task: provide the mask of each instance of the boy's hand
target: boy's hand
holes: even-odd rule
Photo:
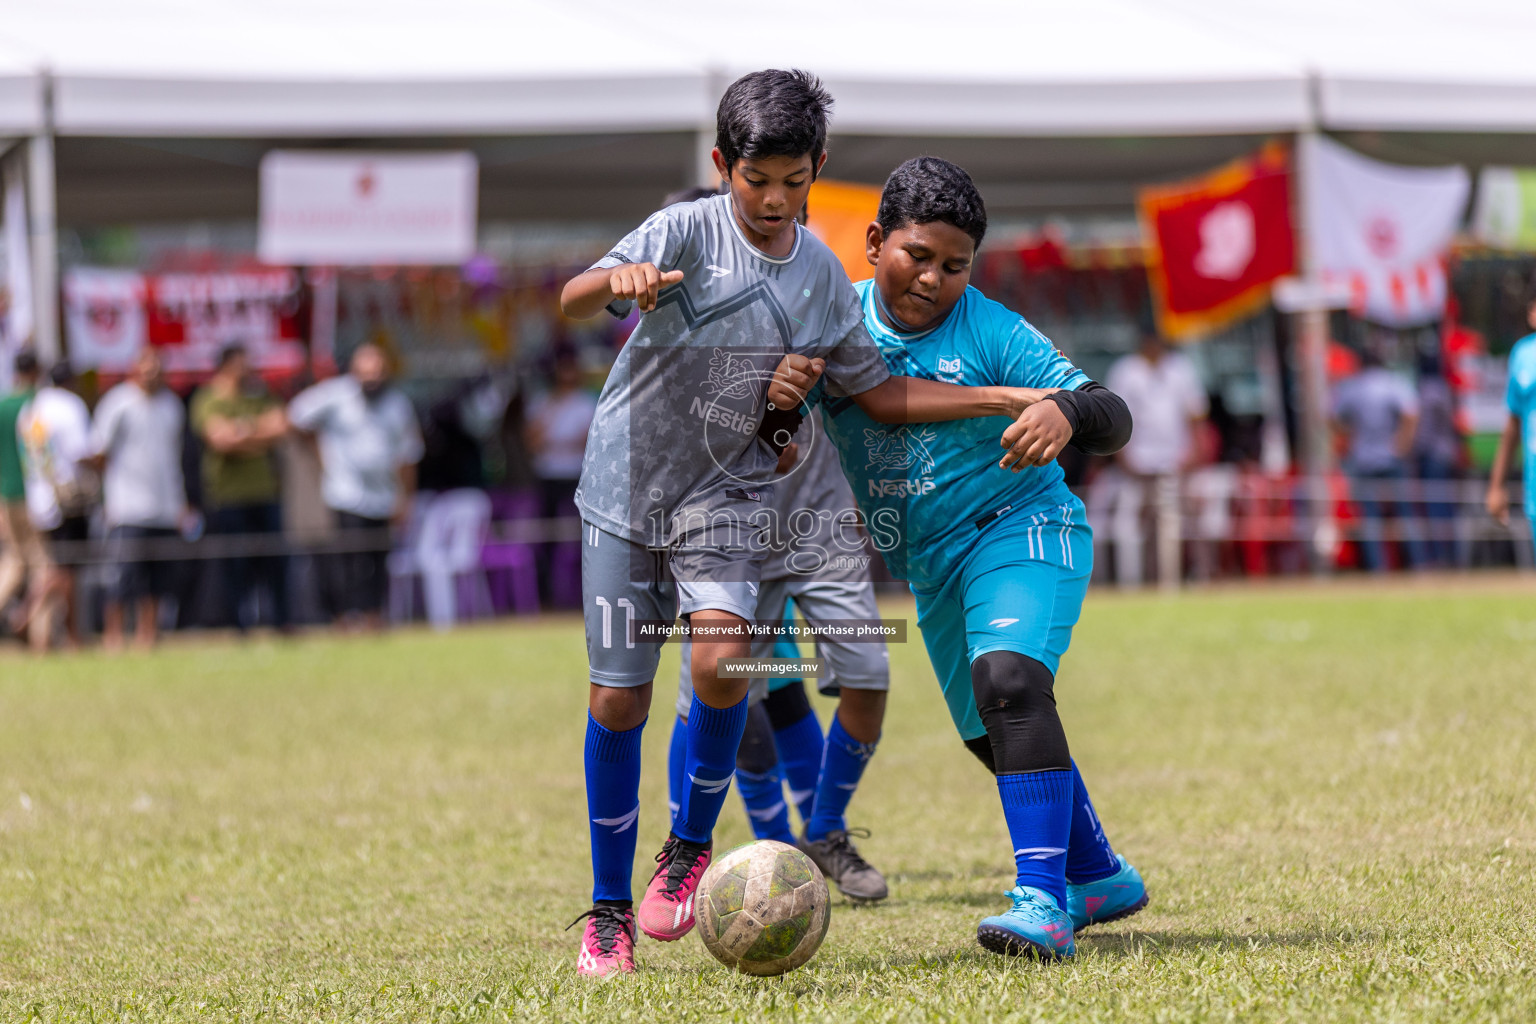
[[[1003,389],[1010,407],[1008,414],[1016,419],[1028,408],[1044,400],[1046,396],[1060,390],[1059,388],[1036,388],[1008,387]]]
[[[684,277],[683,271],[673,270],[662,274],[653,263],[622,264],[612,270],[609,280],[609,288],[616,300],[634,300],[641,312],[649,312],[655,308],[659,290],[682,281]]]
[[[791,471],[798,460],[798,443],[791,442],[785,448],[779,457],[775,470],[776,474],[782,475]]]
[[[1509,498],[1507,489],[1502,482],[1492,482],[1488,487],[1485,498],[1485,505],[1488,512],[1500,525],[1507,527],[1509,523]]]
[[[821,376],[825,368],[825,360],[794,354],[786,354],[776,370],[768,391],[768,401],[771,408],[790,410],[799,407]]]
[[[1028,466],[1042,466],[1054,460],[1072,437],[1072,429],[1060,407],[1055,402],[1041,401],[1029,406],[1003,434],[1001,444],[1009,450],[1001,460],[1000,467],[1018,472]]]

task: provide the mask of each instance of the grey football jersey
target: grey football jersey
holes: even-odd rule
[[[761,577],[764,582],[795,579],[860,581],[868,578],[868,552],[860,513],[850,485],[843,472],[836,446],[824,432],[820,413],[811,414],[795,436],[802,456],[788,474],[776,476],[770,506],[773,511],[773,532]]]
[[[685,505],[693,515],[716,494],[733,507],[771,489],[776,456],[755,434],[765,411],[767,386],[784,353],[825,358],[828,391],[843,397],[880,385],[890,372],[864,327],[860,303],[839,262],[821,241],[797,225],[794,249],[783,259],[772,258],[747,242],[735,220],[729,196],[716,196],[659,210],[593,266],[601,268],[648,261],[663,271],[682,270],[683,281],[660,292],[656,309],[644,314],[618,356],[601,393],[586,448],[578,498],[584,517],[612,533],[651,547],[670,546],[678,537],[673,514]],[[608,307],[615,316],[627,315],[633,303],[621,302]]]

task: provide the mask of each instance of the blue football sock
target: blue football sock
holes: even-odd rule
[[[641,765],[641,738],[645,723],[623,732],[608,730],[591,717],[589,712],[584,754],[584,760],[594,882],[593,900],[632,901],[631,881],[636,845]]]
[[[873,756],[878,742],[861,743],[845,731],[835,713],[825,738],[823,759],[812,814],[806,826],[806,839],[813,841],[824,839],[830,831],[847,829],[844,813],[869,760]]]
[[[1065,860],[1072,821],[1072,772],[1067,769],[1031,773],[998,775],[997,783],[1014,851],[1017,870],[1017,884],[1043,890],[1056,900],[1058,908],[1066,910]]]
[[[696,694],[689,712],[685,772],[688,782],[680,811],[673,825],[674,834],[691,842],[704,843],[710,840],[734,773],[736,756],[745,727],[748,707],[746,697],[730,708],[717,709],[704,704]]]
[[[812,816],[823,756],[824,740],[819,722],[813,711],[789,726],[775,729],[774,734],[780,757],[780,764],[789,787],[791,799],[795,804],[803,825],[808,825]]]
[[[774,840],[791,845],[795,845],[795,838],[790,826],[789,811],[784,795],[782,777],[777,767],[765,773],[750,772],[738,766],[736,770],[737,786],[747,810],[754,836],[761,840]]]
[[[678,715],[674,720],[674,725],[671,736],[668,759],[669,807],[670,816],[669,821],[674,823],[679,812],[684,791],[686,787],[686,776],[685,767],[687,744],[687,721]]]
[[[1065,867],[1066,878],[1072,883],[1083,884],[1110,876],[1119,870],[1118,860],[1102,829],[1080,773],[1074,761],[1072,774],[1073,784],[1073,802],[1071,828]]]

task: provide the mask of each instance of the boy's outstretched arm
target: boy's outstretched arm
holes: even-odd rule
[[[1489,482],[1485,497],[1485,505],[1490,515],[1502,525],[1507,526],[1509,521],[1509,497],[1506,483],[1509,464],[1516,444],[1520,442],[1521,420],[1512,413],[1507,419],[1492,462]]]
[[[1000,386],[970,387],[917,378],[892,376],[873,388],[851,396],[855,404],[875,421],[885,424],[936,422],[991,416],[1017,417],[1027,408],[1043,399],[1049,390]],[[824,360],[789,354],[782,360],[769,389],[769,401],[778,409],[799,404],[821,376],[825,366]]]
[[[662,272],[653,263],[637,263],[608,268],[596,268],[588,270],[567,282],[562,291],[560,300],[562,312],[571,319],[585,319],[594,316],[615,301],[634,300],[641,312],[649,312],[655,308],[659,290],[682,281],[685,274],[679,270]]]

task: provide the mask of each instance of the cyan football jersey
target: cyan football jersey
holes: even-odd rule
[[[1004,416],[888,427],[872,420],[849,399],[826,399],[826,422],[873,539],[894,575],[907,579],[916,591],[939,589],[982,534],[984,528],[1003,516],[1027,516],[1048,512],[1057,518],[1080,516],[1080,504],[1066,486],[1060,466],[1029,467],[1016,474],[997,465],[1004,453],[999,440],[1009,422]],[[990,385],[1075,389],[1088,382],[1088,377],[1020,316],[969,286],[946,320],[926,333],[904,334],[889,330],[878,317],[874,282],[857,283],[865,325],[892,373],[971,386]]]
[[[1517,341],[1510,354],[1506,400],[1509,411],[1520,420],[1522,429],[1522,445],[1524,452],[1524,503],[1526,515],[1536,521],[1536,333]]]

